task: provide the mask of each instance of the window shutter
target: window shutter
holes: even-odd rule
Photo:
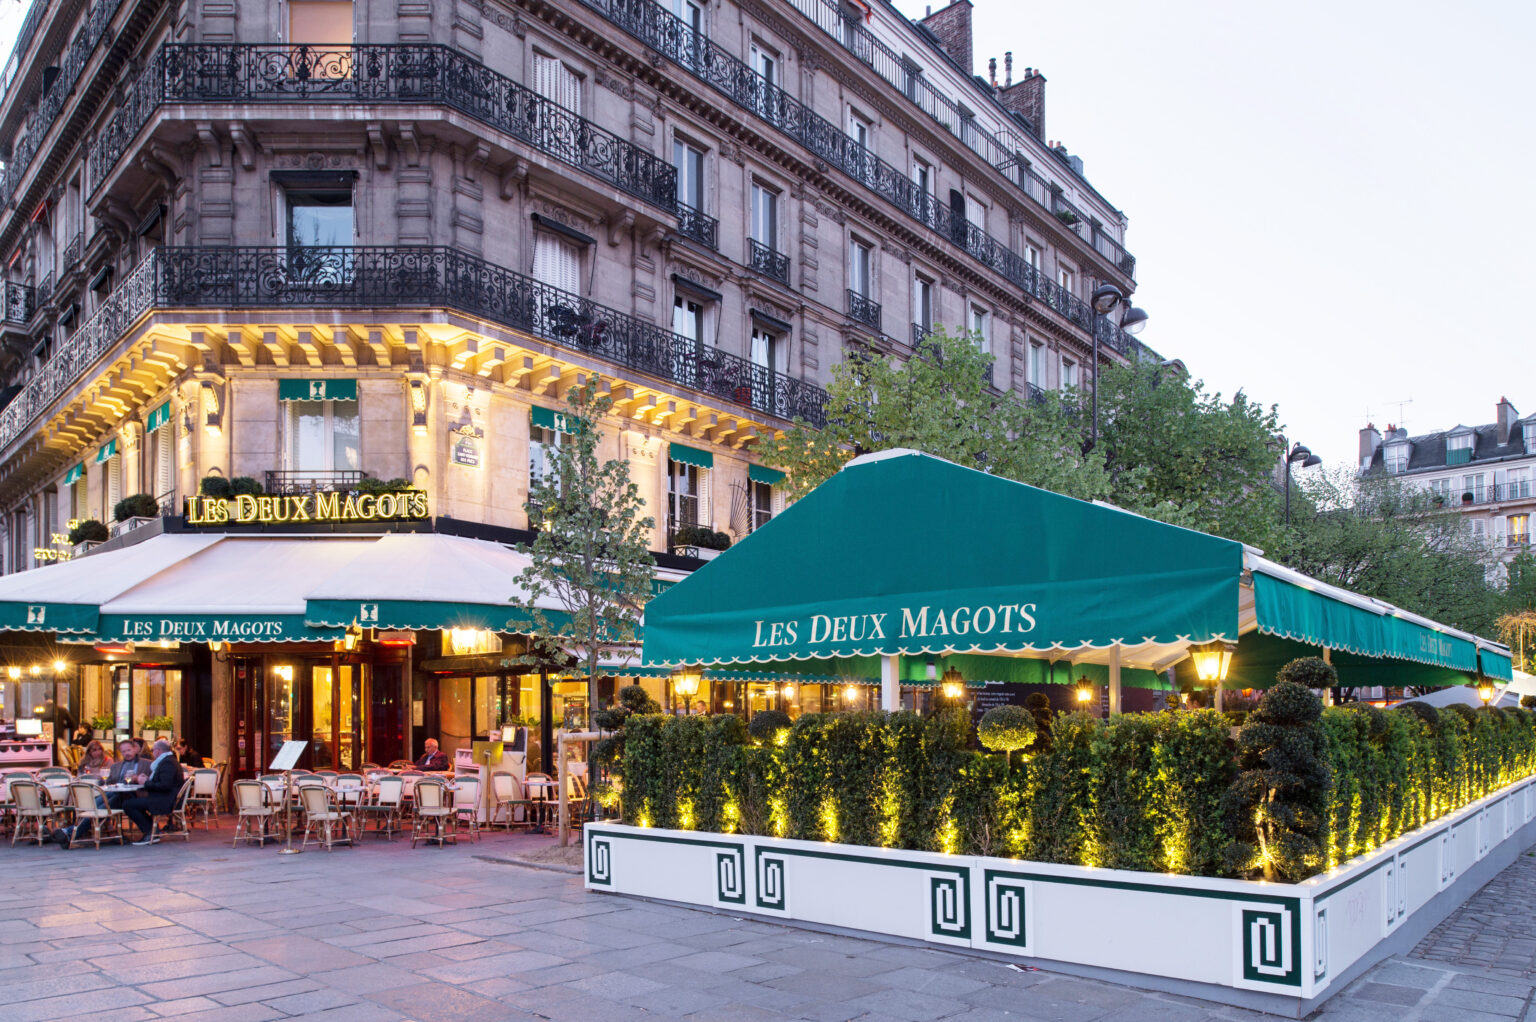
[[[542,97],[558,102],[555,85],[555,70],[558,66],[558,62],[535,52],[534,57],[534,89]]]
[[[156,496],[163,496],[170,493],[174,486],[172,477],[173,455],[173,443],[174,425],[168,422],[163,425],[156,433]]]
[[[562,106],[573,112],[580,113],[580,102],[579,79],[571,70],[561,63],[555,61],[555,71],[557,78],[557,96],[556,101]]]
[[[705,468],[698,468],[699,505],[699,523],[711,529],[715,528],[712,513],[712,470]]]
[[[771,504],[771,513],[775,517],[782,513],[785,507],[785,492],[782,486],[774,485],[771,490],[772,497]]]
[[[535,279],[552,287],[575,294],[580,292],[580,249],[547,233],[535,232],[535,254],[533,272]]]
[[[104,510],[104,520],[110,520],[116,505],[121,498],[121,455],[116,455],[108,461],[106,476],[106,502]]]

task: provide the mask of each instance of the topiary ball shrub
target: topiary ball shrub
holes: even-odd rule
[[[1448,712],[1463,718],[1469,726],[1474,726],[1478,721],[1477,711],[1470,706],[1460,703],[1451,703],[1442,708],[1442,712]]]
[[[787,731],[793,723],[787,713],[779,710],[769,709],[754,713],[747,726],[749,734],[753,741],[769,745],[776,744],[781,734]]]
[[[1324,689],[1336,687],[1338,683],[1338,675],[1333,666],[1321,658],[1308,657],[1293,660],[1284,665],[1277,674],[1277,680],[1281,682],[1290,682],[1309,689]]]
[[[228,498],[231,494],[231,482],[227,477],[210,475],[203,478],[200,482],[200,491],[202,495],[215,498]]]
[[[76,545],[85,542],[105,542],[110,536],[109,531],[103,523],[94,519],[89,519],[79,523],[70,529],[68,536],[69,544]]]
[[[1327,738],[1321,725],[1322,701],[1303,685],[1286,679],[1269,689],[1238,735],[1238,765],[1241,772],[1223,796],[1222,805],[1229,831],[1235,840],[1228,865],[1237,872],[1285,882],[1297,882],[1322,870],[1325,860],[1328,799],[1333,776],[1327,757]],[[1310,672],[1309,677],[1321,677],[1310,665],[1294,673]],[[1281,674],[1300,662],[1292,661]]]
[[[253,477],[241,476],[230,479],[230,495],[235,496],[245,495],[258,496],[264,494],[264,489],[261,483]]]
[[[1536,695],[1524,695],[1520,697],[1520,707],[1528,709],[1536,709]]]
[[[160,510],[157,501],[150,495],[146,493],[137,493],[124,498],[115,505],[113,515],[115,521],[122,522],[132,518],[154,518],[159,516]]]
[[[1037,738],[1037,749],[1041,752],[1049,752],[1053,745],[1052,724],[1055,714],[1049,696],[1042,692],[1033,692],[1026,697],[1024,705],[1035,719]]]
[[[990,708],[982,716],[977,732],[980,743],[990,751],[1004,753],[1011,764],[1013,752],[1025,750],[1034,744],[1039,733],[1034,714],[1027,708],[1015,705],[1003,705]]]

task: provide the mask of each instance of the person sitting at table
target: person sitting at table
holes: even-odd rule
[[[111,768],[106,783],[110,785],[129,783],[135,783],[134,779],[148,766],[141,756],[141,746],[133,739],[125,739],[118,744],[119,759]]]
[[[75,769],[78,777],[99,777],[102,770],[109,768],[112,764],[112,760],[101,742],[93,739],[86,745],[80,761]]]
[[[439,751],[439,744],[436,739],[428,738],[424,744],[425,754],[415,762],[416,768],[426,771],[446,771],[450,767],[448,755]]]
[[[93,730],[88,722],[81,722],[75,730],[70,742],[72,746],[84,747],[89,745],[93,740]]]
[[[198,752],[191,747],[185,737],[176,738],[173,748],[176,754],[178,763],[185,767],[196,769],[203,767],[202,758]]]
[[[139,829],[143,836],[135,845],[148,845],[158,843],[160,839],[154,832],[153,816],[169,814],[182,783],[182,771],[169,742],[159,738],[153,745],[154,757],[145,774],[140,774],[144,788],[140,795],[125,800],[122,805],[125,814]]]

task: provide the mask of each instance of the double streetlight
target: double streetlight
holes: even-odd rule
[[[1139,334],[1146,324],[1149,315],[1143,310],[1131,305],[1125,294],[1113,284],[1105,283],[1096,288],[1091,296],[1090,305],[1096,315],[1105,317],[1113,325],[1131,336]],[[1098,437],[1097,379],[1100,367],[1099,332],[1096,321],[1090,324],[1092,336],[1093,385],[1092,404],[1092,431],[1085,453],[1096,445]]]
[[[1314,454],[1304,445],[1297,443],[1287,446],[1285,438],[1281,437],[1282,447],[1285,451],[1285,472],[1284,481],[1285,503],[1285,523],[1288,527],[1291,522],[1291,487],[1292,465],[1298,465],[1302,468],[1309,468],[1321,464],[1322,459]]]

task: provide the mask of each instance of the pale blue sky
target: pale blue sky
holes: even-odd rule
[[[1011,48],[1016,72],[1032,65],[1047,74],[1047,134],[1084,158],[1089,180],[1131,218],[1128,246],[1138,259],[1138,302],[1152,315],[1143,339],[1167,357],[1180,357],[1213,388],[1278,403],[1291,433],[1330,461],[1351,461],[1367,409],[1379,427],[1400,419],[1414,432],[1491,421],[1496,400],[1505,393],[1524,414],[1536,413],[1536,369],[1528,295],[1536,267],[1530,56],[1536,49],[1536,4],[1525,2],[1432,3],[1421,0],[1291,0],[1285,4],[1205,0],[1096,0],[1088,4],[975,0],[976,71]],[[0,0],[0,53],[7,53],[28,4]],[[926,2],[899,0],[908,15],[921,14]]]

